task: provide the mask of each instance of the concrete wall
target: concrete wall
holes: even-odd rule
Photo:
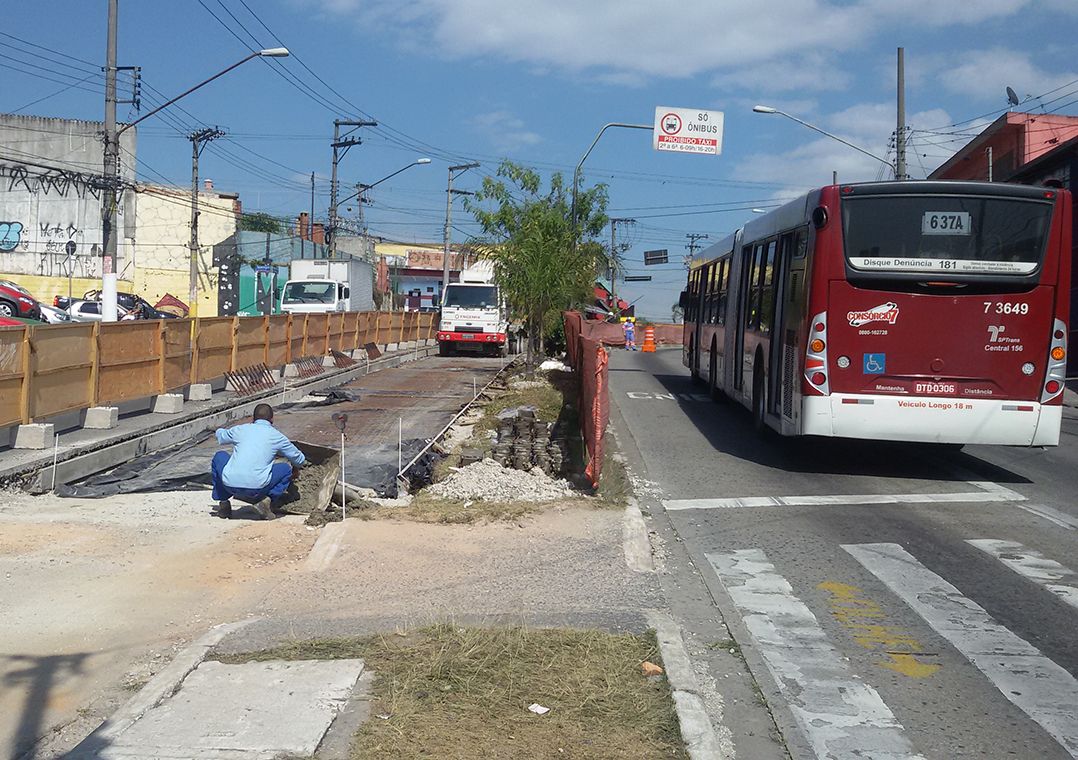
[[[136,213],[138,235],[134,255],[134,292],[154,304],[167,293],[187,304],[189,300],[190,280],[190,230],[191,196],[189,190],[162,186],[142,185],[138,194]],[[237,229],[236,196],[209,191],[199,193],[199,259],[198,316],[218,316],[218,297],[219,275],[213,260],[213,247],[235,236]]]
[[[0,273],[35,278],[53,278],[57,281],[35,282],[35,287],[48,291],[65,287],[69,273],[77,278],[96,279],[101,277],[101,189],[95,179],[103,173],[102,123],[6,114],[0,114],[0,141],[5,157],[0,159]],[[117,271],[121,279],[129,278],[131,242],[135,235],[134,193],[128,189],[122,193],[118,216],[119,231]],[[130,182],[134,181],[136,137],[134,128],[121,136],[121,178]],[[77,244],[75,255],[69,258],[65,245],[71,240]]]

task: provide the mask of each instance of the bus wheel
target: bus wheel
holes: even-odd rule
[[[713,349],[710,353],[710,395],[713,400],[720,403],[725,401],[727,397],[721,387],[717,377],[718,373],[717,351]]]
[[[753,424],[756,431],[761,434],[765,433],[767,429],[765,415],[766,406],[765,403],[765,385],[762,372],[756,372],[754,376],[752,400]]]
[[[696,356],[695,347],[690,340],[688,362],[691,380],[694,384],[698,384],[702,382],[702,379],[699,373],[697,364],[698,364]]]
[[[451,352],[450,344],[447,342],[439,342],[438,347],[438,353],[440,357],[445,357],[450,356]]]

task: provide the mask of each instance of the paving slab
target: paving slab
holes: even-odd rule
[[[178,691],[144,714],[132,726],[104,746],[76,755],[81,760],[128,760],[132,758],[200,758],[219,760],[272,760],[279,757],[308,757],[313,755],[339,711],[348,703],[365,666],[360,658],[328,661],[274,661],[233,664],[205,661],[187,676]]]

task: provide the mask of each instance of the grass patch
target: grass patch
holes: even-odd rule
[[[686,758],[666,677],[650,680],[641,675],[641,661],[659,662],[654,637],[607,633],[593,630],[505,628],[479,629],[443,624],[401,635],[291,643],[258,653],[227,658],[231,662],[274,659],[324,659],[362,657],[375,673],[373,715],[357,735],[353,756],[356,760],[439,758],[584,758],[602,760],[635,760],[639,758]],[[551,709],[545,716],[535,715],[526,709],[535,702]]]
[[[476,423],[473,433],[473,439],[482,438],[488,431],[496,431],[498,427],[497,415],[509,408],[527,405],[536,407],[538,419],[548,422],[552,422],[558,419],[565,401],[562,392],[551,384],[544,381],[537,375],[536,380],[544,382],[543,386],[510,388],[495,397],[483,407],[483,415]]]

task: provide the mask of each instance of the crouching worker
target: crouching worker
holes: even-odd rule
[[[258,404],[253,411],[253,423],[216,430],[216,437],[219,444],[232,444],[235,448],[231,455],[224,451],[217,452],[213,457],[211,468],[214,500],[218,501],[217,516],[228,519],[232,514],[230,498],[235,498],[254,505],[264,519],[272,519],[273,512],[290,486],[294,466],[300,466],[306,461],[303,453],[272,425],[273,409],[267,404]],[[287,459],[289,463],[275,463],[274,459],[279,455]]]

